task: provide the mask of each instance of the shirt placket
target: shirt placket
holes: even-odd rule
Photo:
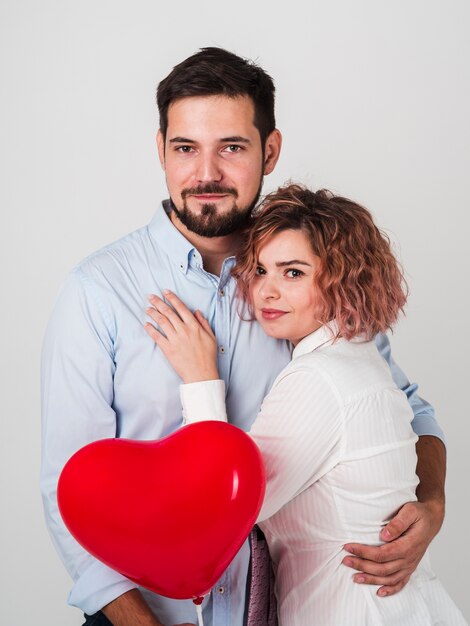
[[[225,382],[227,389],[230,375],[230,306],[229,291],[230,271],[234,261],[227,259],[223,264],[219,279],[212,274],[208,274],[216,290],[215,304],[214,331],[217,338],[217,362],[219,375]],[[212,590],[213,626],[231,626],[231,595],[230,591],[231,571],[230,565]]]
[[[217,360],[219,373],[220,377],[224,380],[227,388],[228,388],[230,373],[230,351],[231,347],[230,340],[230,305],[227,286],[227,276],[223,271],[217,285],[215,325],[215,332],[217,339]]]

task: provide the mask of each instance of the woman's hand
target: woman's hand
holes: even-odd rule
[[[174,293],[165,290],[163,294],[171,305],[166,304],[162,299],[154,295],[149,297],[150,306],[146,311],[161,331],[157,330],[153,324],[145,323],[145,329],[162,351],[184,383],[189,383],[210,380],[215,380],[219,378],[216,362],[217,348],[215,336],[208,322],[202,315],[200,311],[196,311],[194,315]]]

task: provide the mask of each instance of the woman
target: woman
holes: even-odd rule
[[[267,469],[267,492],[258,522],[266,536],[275,568],[280,626],[317,626],[465,624],[464,619],[430,569],[425,557],[403,590],[387,599],[376,596],[377,587],[352,584],[350,571],[341,562],[345,555],[343,545],[353,540],[371,544],[379,543],[379,531],[404,503],[416,499],[416,437],[411,428],[412,413],[404,394],[395,387],[389,369],[375,348],[374,336],[391,328],[406,302],[403,276],[386,239],[375,226],[368,211],[348,200],[292,185],[267,197],[247,234],[234,270],[242,300],[269,336],[289,340],[294,347],[291,363],[281,372],[264,402],[250,432],[262,453]],[[194,316],[172,293],[165,294],[173,309],[154,296],[149,314],[165,335],[148,323],[147,329],[185,383],[180,390],[186,422],[208,419],[226,419],[224,384],[217,376],[215,336],[199,311]]]

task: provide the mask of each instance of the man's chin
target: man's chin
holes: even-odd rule
[[[221,214],[221,208],[218,203],[206,203],[201,205],[197,211],[192,210],[186,203],[181,210],[172,203],[172,207],[175,214],[179,221],[189,230],[197,235],[209,238],[228,236],[244,228],[248,222],[251,212],[251,208],[243,210],[233,205]]]

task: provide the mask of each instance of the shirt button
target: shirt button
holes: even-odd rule
[[[224,354],[225,352],[225,348],[223,346],[219,346],[219,353]]]
[[[222,594],[224,594],[225,590],[226,589],[222,586],[221,586],[217,588],[217,593]]]
[[[219,296],[222,297],[226,294],[225,293],[224,289],[220,289],[219,292]]]

